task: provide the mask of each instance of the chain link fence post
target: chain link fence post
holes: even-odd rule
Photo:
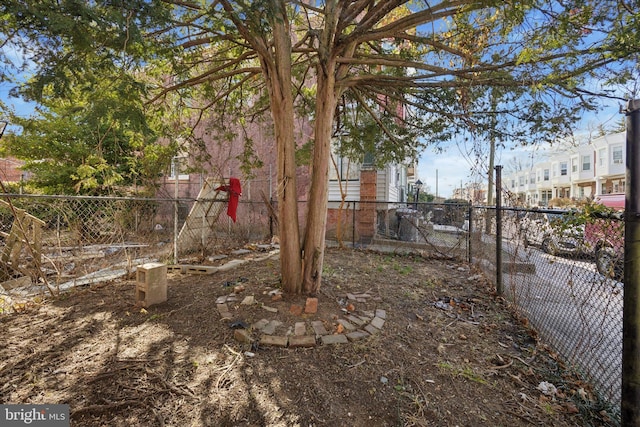
[[[173,161],[174,175],[175,182],[174,183],[174,219],[173,254],[173,262],[176,266],[178,263],[178,240],[179,232],[178,228],[179,204],[178,196],[179,198],[179,166],[178,157],[175,157],[171,160]]]
[[[472,264],[473,260],[472,259],[472,243],[473,223],[474,219],[473,214],[473,206],[470,202],[468,209],[468,213],[467,218],[468,216],[467,243],[467,258],[469,263]]]
[[[503,274],[502,251],[502,205],[501,190],[502,186],[501,182],[502,178],[501,176],[502,168],[501,164],[495,167],[496,180],[495,178],[496,194],[496,268],[496,288],[498,295],[502,295],[504,291],[503,284]]]

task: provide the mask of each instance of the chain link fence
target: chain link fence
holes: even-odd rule
[[[596,385],[603,398],[615,404],[620,403],[622,335],[622,285],[623,222],[618,218],[600,218],[578,221],[570,212],[554,211],[473,207],[467,204],[405,203],[350,201],[328,203],[327,243],[397,252],[417,252],[429,257],[443,257],[469,261],[480,267],[548,343]],[[277,235],[276,203],[266,198],[238,202],[235,223],[227,214],[227,193],[217,193],[214,197],[167,199],[3,195],[0,204],[0,281],[5,291],[0,297],[0,311],[16,307],[6,290],[24,289],[26,293],[55,293],[70,287],[118,277],[131,271],[132,267],[152,259],[166,262],[207,263],[217,254],[245,246],[269,242]],[[304,226],[306,203],[300,202],[300,226]]]
[[[623,288],[622,278],[623,222],[618,218],[597,218],[581,216],[574,212],[547,210],[503,209],[501,224],[502,240],[497,242],[496,235],[495,209],[477,208],[473,210],[477,219],[472,225],[472,261],[494,280],[497,286],[539,333],[566,361],[578,369],[595,385],[603,400],[617,406],[621,400]]]
[[[220,197],[213,199],[163,199],[13,195],[4,195],[0,204],[0,280],[3,290],[13,290],[14,296],[22,288],[24,296],[39,293],[55,293],[73,286],[105,280],[130,272],[135,265],[152,259],[171,263],[182,259],[192,263],[203,263],[212,255],[253,242],[269,240],[273,232],[272,215],[267,202],[239,202],[234,223],[227,214],[227,195],[221,192]],[[11,302],[5,297],[0,309],[5,311]]]

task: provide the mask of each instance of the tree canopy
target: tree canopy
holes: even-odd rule
[[[594,108],[596,98],[605,88],[593,88],[595,82],[623,83],[637,70],[638,32],[638,1],[569,0],[565,1],[533,0],[506,2],[501,0],[405,1],[398,0],[254,1],[203,0],[51,2],[9,0],[0,5],[1,33],[6,37],[0,59],[10,61],[10,47],[22,49],[35,74],[20,90],[36,101],[49,91],[66,97],[85,73],[113,67],[142,85],[136,93],[158,112],[189,111],[192,119],[205,110],[218,120],[221,127],[267,112],[272,115],[278,162],[278,191],[283,285],[287,291],[316,293],[321,282],[327,200],[327,178],[332,137],[342,135],[342,147],[352,144],[352,153],[375,152],[383,159],[413,157],[425,143],[438,143],[469,132],[522,143],[562,136],[585,108]],[[298,226],[293,121],[300,114],[310,115],[314,123],[311,180],[306,226],[302,235]]]

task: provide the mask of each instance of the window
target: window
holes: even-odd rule
[[[519,179],[519,186],[524,186],[525,184],[525,178],[524,176],[520,176]]]
[[[335,181],[339,179],[343,181],[346,180],[353,181],[359,179],[359,173],[360,171],[358,165],[346,158],[336,156],[336,162],[335,167],[333,166],[330,167],[329,176],[330,180]],[[392,185],[396,185],[393,182]]]
[[[577,158],[573,158],[571,161],[572,165],[572,173],[576,173],[578,170],[578,160]]]
[[[601,194],[608,194],[607,186],[606,182],[602,182],[604,183],[601,183]]]
[[[543,174],[543,180],[545,181],[549,181],[550,177],[549,176],[549,169],[544,169]]]
[[[531,184],[535,184],[535,174],[531,174],[529,179],[529,183]]]
[[[623,164],[623,153],[622,146],[620,145],[615,145],[617,146],[612,146],[612,163],[615,164]]]
[[[515,179],[512,179],[511,182],[511,188],[515,188],[516,184],[516,183]]]
[[[567,162],[561,162],[560,165],[560,175],[562,176],[566,176],[568,172],[568,166]]]
[[[616,193],[625,193],[626,189],[625,181],[624,179],[620,179],[620,180],[613,181],[613,192]]]
[[[606,161],[607,157],[606,148],[601,148],[603,149],[599,149],[598,154],[598,165],[603,167],[606,165]]]
[[[187,162],[187,157],[174,157],[171,163],[169,176],[168,179],[171,180],[176,180],[176,171],[178,174],[178,180],[189,180],[190,177],[189,174],[184,174],[183,171]]]
[[[582,171],[587,171],[591,170],[591,162],[590,164],[591,156],[589,155],[585,155],[583,156],[582,157]]]

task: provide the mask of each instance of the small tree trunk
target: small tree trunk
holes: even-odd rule
[[[315,136],[311,180],[311,189],[309,194],[307,220],[304,245],[303,274],[303,288],[305,293],[314,294],[319,290],[321,283],[325,243],[325,233],[327,216],[328,196],[328,177],[330,156],[331,138],[335,108],[336,108],[335,79],[334,74],[331,69],[325,69],[323,73],[319,66],[317,86],[318,90],[316,105],[316,120],[314,126]]]
[[[281,19],[274,19],[273,31],[274,49],[273,61],[263,60],[263,67],[268,84],[275,130],[276,145],[278,154],[277,169],[278,222],[280,243],[280,263],[282,286],[285,293],[298,294],[302,291],[302,263],[298,214],[295,151],[293,95],[291,73],[291,45],[285,11],[281,6]]]

